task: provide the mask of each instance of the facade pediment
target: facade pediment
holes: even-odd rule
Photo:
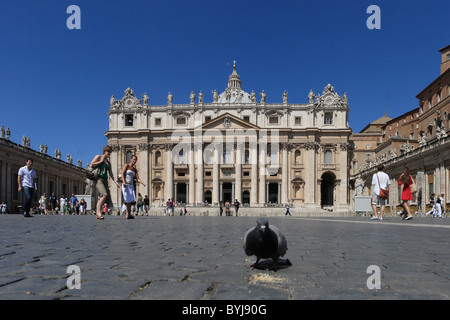
[[[225,130],[229,129],[234,130],[240,129],[245,130],[253,129],[257,131],[260,130],[260,127],[243,120],[229,113],[226,113],[205,123],[195,128],[196,129],[202,128],[204,130],[212,129]]]

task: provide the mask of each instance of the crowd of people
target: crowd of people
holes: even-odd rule
[[[73,193],[70,199],[66,198],[64,194],[58,199],[54,192],[47,198],[46,192],[42,194],[39,200],[39,205],[34,208],[34,213],[41,214],[56,214],[65,215],[86,214],[87,204],[84,198],[78,199]]]
[[[379,164],[377,168],[378,171],[372,176],[372,180],[373,192],[371,202],[372,200],[373,215],[370,219],[375,220],[383,220],[383,215],[385,211],[386,202],[388,197],[388,191],[390,183],[390,178],[387,174],[383,172],[384,168],[384,164]],[[409,220],[413,219],[410,205],[407,203],[413,199],[413,194],[417,193],[418,189],[416,183],[411,175],[408,167],[404,167],[402,173],[398,179],[398,186],[402,187],[401,200],[402,210],[398,212],[398,214],[402,220]],[[429,200],[429,205],[431,206],[431,210],[426,213],[425,216],[430,217],[443,217],[443,210],[442,206],[445,202],[443,192],[440,197],[436,197],[433,192]],[[380,207],[380,215],[378,215],[377,208],[378,204]]]
[[[92,176],[99,196],[95,210],[96,219],[103,220],[106,214],[110,213],[113,206],[111,199],[108,182],[109,177],[113,180],[117,187],[121,189],[124,202],[123,209],[126,219],[134,219],[132,212],[148,214],[149,206],[149,199],[147,195],[143,198],[139,192],[136,198],[135,183],[139,183],[146,187],[145,183],[140,179],[136,165],[138,159],[135,154],[131,157],[129,162],[124,165],[121,171],[121,182],[115,180],[109,159],[112,151],[111,146],[104,146],[102,155],[96,155],[90,164]],[[36,184],[37,180],[36,173],[32,166],[34,161],[29,157],[24,166],[18,170],[18,191],[23,193],[23,203],[22,210],[25,217],[32,217],[31,213],[38,214],[82,214],[86,214],[87,205],[84,198],[78,199],[74,194],[68,199],[63,195],[58,199],[53,191],[48,198],[45,192],[40,197],[38,206],[32,207],[32,202],[37,188]],[[381,163],[372,178],[373,193],[372,200],[373,215],[371,219],[383,220],[390,181],[389,176],[383,172],[384,167]],[[413,219],[408,202],[413,200],[413,194],[417,192],[417,186],[406,166],[398,180],[398,186],[402,186],[401,198],[403,210],[399,213],[404,221]],[[426,216],[443,218],[444,193],[437,196],[433,193],[430,199],[431,210],[427,212]],[[232,216],[232,204],[228,199],[225,203],[219,202],[219,214],[221,217],[225,208],[225,216]],[[167,199],[164,215],[175,215],[175,203],[173,199]],[[233,205],[235,216],[238,216],[240,202],[236,199]],[[7,205],[4,201],[0,206],[0,213],[9,213]],[[185,205],[179,215],[187,215],[187,210]],[[289,205],[287,203],[285,215],[290,215]],[[377,206],[380,206],[380,215],[378,215]]]

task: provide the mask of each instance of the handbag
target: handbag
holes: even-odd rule
[[[411,177],[412,182],[410,186],[411,193],[413,194],[417,193],[418,189],[417,191],[417,186],[413,178]]]
[[[389,191],[385,189],[382,189],[379,182],[378,174],[377,173],[377,178],[380,191],[379,196],[383,199],[387,199],[389,196]]]
[[[100,171],[99,167],[94,168],[90,167],[86,170],[86,177],[91,180],[96,180],[98,177],[100,173]]]

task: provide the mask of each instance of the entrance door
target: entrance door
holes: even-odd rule
[[[330,207],[334,206],[334,194],[335,182],[336,178],[334,174],[330,172],[327,172],[322,175],[321,186],[321,206],[324,207]]]
[[[242,203],[245,204],[249,204],[250,202],[250,192],[248,191],[244,191],[242,195]]]
[[[178,182],[176,185],[177,190],[176,191],[176,196],[177,194],[176,200],[175,198],[176,203],[186,203],[187,199],[187,184]]]
[[[274,204],[274,203],[278,203],[278,183],[269,183],[268,187],[269,189],[268,202]]]
[[[222,200],[224,204],[227,200],[231,202],[229,203],[234,203],[234,199],[232,199],[232,183],[230,183],[224,182],[222,185]]]

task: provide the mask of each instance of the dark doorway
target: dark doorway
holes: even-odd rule
[[[321,206],[324,207],[330,207],[334,206],[334,192],[336,176],[332,173],[331,172],[327,172],[322,175],[321,180]]]
[[[224,182],[222,185],[222,200],[224,204],[227,200],[231,202],[229,203],[234,203],[234,199],[232,199],[232,183],[230,182]]]
[[[250,202],[250,195],[249,191],[244,191],[242,195],[242,203],[245,204],[249,204]]]
[[[207,190],[204,195],[205,199],[205,203],[206,202],[209,204],[213,203],[212,202],[212,192],[209,190]]]
[[[268,188],[268,202],[274,204],[274,203],[278,203],[278,183],[269,183]]]
[[[176,203],[186,203],[187,199],[187,187],[186,183],[182,183],[178,182],[176,185],[176,192],[177,196],[175,200],[176,200]]]

